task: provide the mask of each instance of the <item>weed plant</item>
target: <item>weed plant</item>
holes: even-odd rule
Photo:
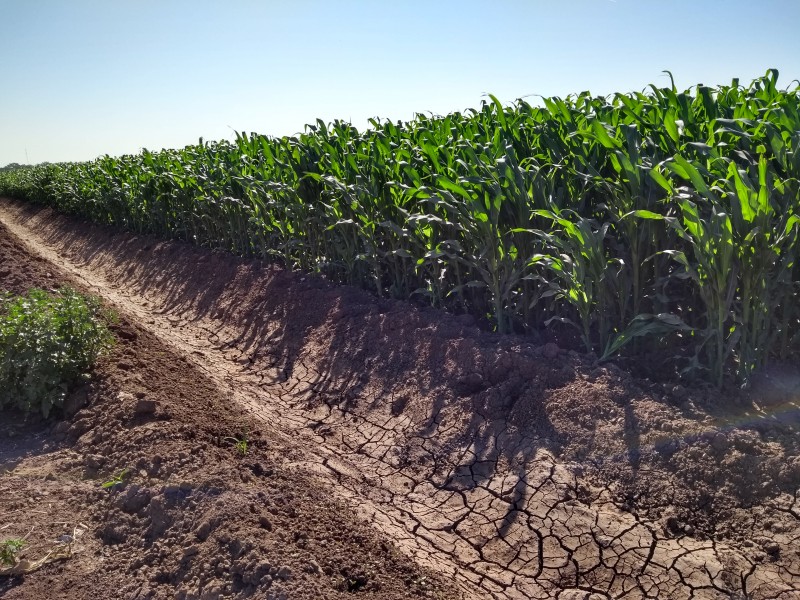
[[[49,293],[40,289],[33,289],[23,296],[13,297],[7,294],[0,297],[0,408],[15,407],[25,412],[40,412],[46,418],[54,408],[61,408],[68,393],[75,385],[86,378],[89,370],[103,351],[110,347],[113,339],[98,301],[81,295],[65,287],[59,293]]]
[[[6,566],[7,567],[13,567],[16,563],[16,556],[22,549],[25,543],[23,539],[7,539],[0,543],[0,567]]]

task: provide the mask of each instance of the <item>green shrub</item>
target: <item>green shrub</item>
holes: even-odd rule
[[[13,297],[8,294],[0,296],[0,408],[16,407],[26,412],[40,411],[46,418],[54,407],[61,408],[67,394],[73,385],[86,377],[88,371],[101,353],[111,345],[113,338],[105,323],[98,300],[84,297],[73,290],[65,288],[55,295],[34,288],[25,296]]]

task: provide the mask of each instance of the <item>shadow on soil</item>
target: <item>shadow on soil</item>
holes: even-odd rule
[[[404,437],[427,444],[437,481],[448,486],[465,468],[478,478],[489,479],[499,461],[513,466],[521,482],[540,448],[560,454],[571,439],[566,458],[613,462],[613,475],[638,484],[643,461],[658,462],[690,490],[696,485],[697,474],[676,461],[695,446],[715,457],[735,448],[750,455],[763,452],[763,444],[750,431],[764,424],[781,430],[774,438],[790,456],[798,455],[796,436],[791,435],[798,411],[796,403],[779,416],[739,414],[728,409],[713,411],[714,426],[696,426],[704,408],[687,408],[652,384],[605,372],[606,392],[586,392],[582,378],[596,369],[573,353],[546,358],[526,339],[482,333],[471,320],[428,309],[413,309],[406,303],[375,298],[362,291],[332,284],[317,276],[292,273],[260,261],[249,261],[185,244],[56,218],[46,208],[14,207],[20,221],[42,232],[47,242],[81,265],[104,272],[117,286],[150,301],[153,311],[203,327],[217,346],[239,353],[239,363],[269,367],[266,383],[286,381],[304,370],[300,378],[317,397],[346,411],[391,403],[392,414],[409,414],[416,428]],[[660,442],[645,442],[644,425],[632,402],[640,397],[661,398],[667,411],[679,411],[695,423],[693,431],[663,434]],[[784,475],[771,486],[744,476],[722,482],[713,473],[701,482],[711,487],[725,484],[747,504],[797,485],[795,475]],[[444,473],[437,469],[437,451],[445,455],[451,448],[466,448],[461,465]],[[602,426],[618,408],[622,413],[618,434],[603,433]],[[772,476],[773,466],[758,465],[759,477]],[[624,444],[619,450],[600,447],[606,439]],[[461,415],[459,423],[445,426],[441,419]],[[746,461],[732,469],[752,470]]]
[[[2,419],[0,423],[0,474],[14,470],[19,463],[24,459],[52,452],[60,447],[54,444],[51,434],[55,421],[42,419],[39,415],[30,416],[15,410],[5,410],[1,413]]]
[[[559,436],[540,401],[547,390],[566,384],[573,374],[533,354],[512,356],[507,345],[532,347],[528,340],[508,338],[502,345],[497,337],[481,332],[471,318],[447,315],[433,309],[411,308],[407,303],[376,298],[360,290],[332,284],[317,276],[292,273],[261,261],[242,259],[175,241],[162,241],[146,235],[121,234],[113,228],[53,218],[50,210],[27,206],[17,208],[21,222],[42,232],[47,243],[65,253],[79,266],[103,270],[118,287],[152,301],[153,312],[196,323],[220,323],[207,331],[220,348],[235,348],[243,353],[242,362],[268,364],[276,381],[287,380],[308,353],[314,352],[313,371],[304,376],[315,393],[349,411],[364,403],[370,409],[391,400],[393,413],[411,410],[418,428],[406,436],[425,440],[442,433],[441,414],[456,403],[467,418],[437,445],[470,448],[460,469],[468,469],[479,477],[490,478],[493,470],[478,465],[516,464],[521,480],[539,449],[559,446]],[[525,423],[525,436],[512,432],[509,416],[516,412]],[[434,398],[432,403],[423,405],[418,398]]]

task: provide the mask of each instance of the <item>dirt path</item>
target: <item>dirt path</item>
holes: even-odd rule
[[[358,291],[177,243],[112,232],[6,202],[0,205],[0,221],[33,252],[62,268],[198,367],[262,424],[262,434],[285,450],[285,467],[312,475],[415,560],[456,581],[468,598],[794,598],[800,590],[800,473],[796,432],[798,386],[776,401],[772,412],[698,409],[700,396],[684,389],[658,390],[610,368],[595,368],[576,355],[510,338],[499,339],[479,332],[470,321],[374,299]]]

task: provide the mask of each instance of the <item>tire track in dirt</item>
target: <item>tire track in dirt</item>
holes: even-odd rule
[[[482,363],[456,324],[440,358],[433,344],[418,349],[443,370],[398,380],[374,367],[375,356],[361,350],[381,336],[400,340],[404,331],[392,331],[392,314],[385,314],[386,328],[374,333],[357,330],[361,307],[347,304],[347,294],[331,295],[329,304],[309,304],[307,311],[320,311],[317,321],[289,344],[293,314],[258,313],[270,303],[255,301],[235,278],[220,303],[200,307],[182,287],[181,276],[208,269],[209,286],[214,285],[214,259],[171,243],[132,238],[130,245],[104,246],[71,229],[68,221],[5,203],[0,206],[0,220],[35,253],[61,267],[197,365],[259,419],[285,452],[287,463],[316,475],[417,561],[458,581],[467,598],[530,598],[793,598],[800,589],[800,568],[792,549],[799,546],[800,498],[783,495],[778,506],[790,526],[774,538],[779,550],[766,560],[751,557],[724,541],[667,534],[659,523],[621,509],[612,486],[596,487],[584,476],[585,466],[556,458],[546,426],[527,428],[497,414],[524,403],[526,394],[539,399],[543,388],[558,388],[547,377],[573,377],[549,366],[545,380],[512,381],[513,393],[503,387],[509,375],[535,371],[542,352],[502,353],[507,369]],[[154,272],[146,263],[148,254],[162,252],[173,262],[168,272]],[[385,359],[387,365],[412,360],[400,352]],[[465,375],[453,380],[453,362],[460,367],[471,363]],[[462,387],[448,397],[437,380],[440,375],[449,387]],[[313,298],[316,283],[295,278]],[[351,369],[337,368],[344,360]],[[330,323],[346,321],[345,328]]]

